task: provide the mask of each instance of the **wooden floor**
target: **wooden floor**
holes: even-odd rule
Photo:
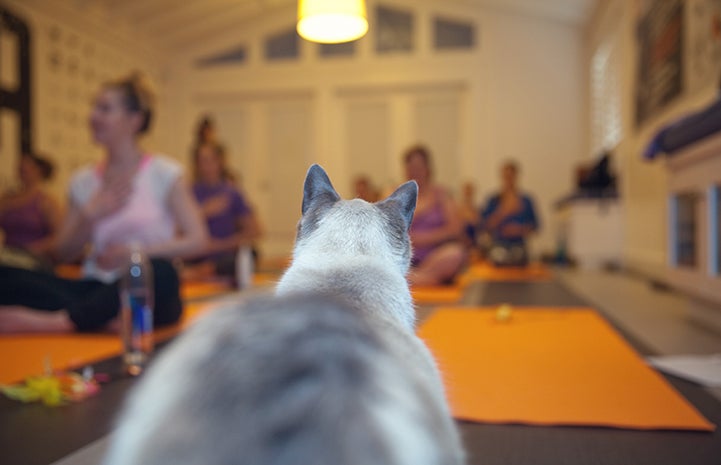
[[[607,318],[630,334],[657,355],[712,354],[721,353],[721,333],[689,317],[688,309],[691,303],[688,297],[675,292],[655,289],[646,281],[640,278],[617,273],[597,272],[559,271],[558,275],[563,283],[571,290],[603,312]],[[721,388],[707,390],[721,400]],[[721,312],[721,308],[715,308],[716,311]]]
[[[618,273],[592,272],[561,270],[556,273],[563,284],[577,295],[603,312],[605,316],[626,334],[647,348],[653,353],[658,355],[685,354],[702,354],[721,353],[721,335],[689,318],[686,310],[689,302],[685,297],[676,293],[654,289],[646,282],[641,279]],[[101,439],[55,463],[65,465],[97,464],[106,447],[106,439]],[[485,291],[482,285],[474,289],[470,289],[466,298],[476,301]],[[710,393],[721,400],[721,389],[710,389]]]

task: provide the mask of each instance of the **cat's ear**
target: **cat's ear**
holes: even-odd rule
[[[415,211],[418,193],[418,184],[414,181],[408,181],[395,190],[388,198],[379,203],[383,205],[395,204],[399,211],[405,223],[406,231],[410,228],[413,217]]]
[[[340,200],[340,197],[333,187],[329,178],[323,168],[317,164],[313,164],[309,169],[306,176],[304,186],[304,192],[302,204],[302,214],[305,214],[311,207],[319,205],[331,205]]]

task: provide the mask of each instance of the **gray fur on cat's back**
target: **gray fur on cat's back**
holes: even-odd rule
[[[144,376],[125,409],[106,461],[107,465],[159,464],[378,465],[456,465],[464,461],[459,435],[446,404],[442,382],[430,352],[414,333],[415,312],[406,279],[411,249],[408,233],[417,195],[416,183],[406,183],[382,203],[370,204],[360,200],[340,200],[323,169],[314,164],[307,174],[293,261],[277,286],[276,294],[211,312],[172,345]]]

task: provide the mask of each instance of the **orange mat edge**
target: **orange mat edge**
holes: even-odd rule
[[[463,413],[467,408],[453,408],[455,417],[461,420],[493,424],[517,424],[547,426],[587,426],[619,429],[646,430],[714,431],[716,426],[705,417],[702,413],[657,371],[647,365],[643,359],[623,337],[617,333],[611,324],[596,311],[588,307],[561,308],[537,307],[515,307],[521,316],[524,312],[535,317],[542,316],[544,311],[556,316],[577,313],[585,313],[593,316],[597,323],[601,323],[604,330],[615,337],[614,343],[620,342],[626,352],[636,359],[633,363],[640,363],[644,376],[668,395],[674,397],[676,407],[686,412],[689,416],[676,421],[668,422],[660,421],[653,424],[645,424],[641,422],[627,421],[623,422],[598,420],[591,422],[584,420],[571,420],[560,418],[523,417],[523,415],[500,415],[496,413],[480,418],[476,415],[468,415]],[[462,381],[466,373],[473,373],[479,371],[479,366],[468,366],[459,373],[449,373],[448,362],[445,353],[440,357],[433,341],[429,340],[428,328],[449,312],[464,313],[478,317],[479,312],[491,313],[500,306],[440,306],[419,328],[419,335],[424,339],[435,356],[443,373],[450,404],[454,405],[452,392]],[[493,323],[501,332],[514,329],[510,323]],[[483,335],[477,334],[475,338],[482,339],[489,334],[484,332]],[[454,335],[456,345],[460,336]],[[472,324],[470,320],[465,325]],[[488,379],[482,381],[487,384]],[[512,403],[518,399],[511,399]],[[503,350],[509,350],[505,346]]]

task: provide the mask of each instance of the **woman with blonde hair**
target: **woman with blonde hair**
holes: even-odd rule
[[[153,115],[152,94],[139,76],[133,76],[104,84],[95,99],[89,122],[94,141],[104,149],[105,155],[100,163],[83,168],[73,176],[69,191],[69,211],[57,237],[55,252],[59,259],[70,262],[83,259],[83,280],[67,280],[50,275],[0,266],[0,332],[57,332],[98,330],[106,328],[116,319],[120,308],[118,281],[129,257],[131,248],[139,248],[151,258],[155,280],[155,322],[158,326],[178,321],[182,310],[179,294],[179,279],[170,261],[174,257],[192,256],[203,249],[207,240],[207,232],[197,205],[183,176],[181,165],[168,157],[148,152],[140,147],[139,138],[149,130]]]

